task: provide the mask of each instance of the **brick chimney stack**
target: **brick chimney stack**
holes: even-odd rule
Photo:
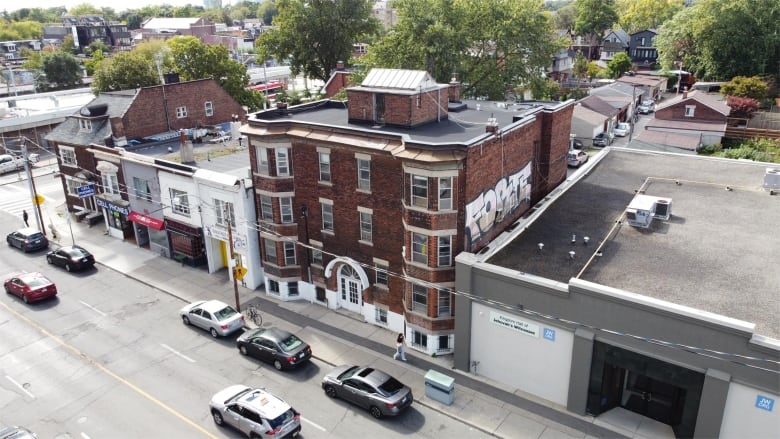
[[[683,91],[683,93],[682,98],[685,99],[688,97],[688,89],[686,86]]]
[[[448,93],[448,98],[449,102],[457,102],[457,103],[461,102],[460,98],[460,94],[461,84],[458,80],[454,75],[449,84]]]
[[[488,118],[488,121],[486,125],[486,132],[491,133],[496,133],[498,129],[498,124],[496,119],[491,112],[491,116],[492,117]]]
[[[344,71],[345,69],[345,65],[344,61],[337,61],[336,64],[336,70],[339,71]]]

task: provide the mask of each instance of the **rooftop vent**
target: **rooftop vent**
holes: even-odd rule
[[[642,194],[638,194],[633,198],[626,211],[626,217],[630,226],[642,228],[649,228],[653,219],[670,220],[672,213],[672,199],[668,198],[651,196]]]

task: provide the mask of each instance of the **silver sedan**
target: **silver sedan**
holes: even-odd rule
[[[182,320],[185,325],[192,325],[208,331],[215,338],[222,336],[226,336],[236,331],[241,330],[244,326],[244,317],[229,305],[217,300],[211,300],[207,301],[197,301],[183,307],[180,311],[180,315]]]
[[[335,398],[341,398],[368,410],[373,417],[378,418],[397,415],[412,404],[413,398],[411,389],[386,373],[373,368],[349,365],[343,365],[336,368],[323,378],[322,387],[328,397]]]

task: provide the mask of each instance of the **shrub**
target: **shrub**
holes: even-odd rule
[[[731,116],[740,117],[749,117],[759,109],[760,104],[758,100],[746,97],[728,96],[727,99],[727,104],[731,109]]]

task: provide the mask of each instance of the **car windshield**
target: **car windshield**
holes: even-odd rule
[[[237,312],[236,310],[230,306],[226,306],[226,307],[214,313],[214,315],[218,321],[221,321],[229,318],[238,313]]]
[[[68,256],[77,258],[81,257],[86,256],[88,255],[86,251],[82,249],[78,248],[72,248],[68,250],[65,251],[68,255]]]
[[[271,428],[275,429],[278,427],[282,426],[286,423],[292,420],[295,414],[291,408],[281,415],[273,419],[269,420],[269,425],[270,423]]]
[[[403,388],[403,384],[391,376],[386,382],[379,386],[379,391],[385,396],[390,396],[395,394]]]
[[[291,352],[303,344],[303,341],[296,336],[291,334],[291,335],[283,340],[279,343],[282,349],[287,352]]]
[[[353,376],[358,369],[358,366],[354,366],[348,369],[340,375],[339,374],[338,379],[342,381],[347,379]]]

